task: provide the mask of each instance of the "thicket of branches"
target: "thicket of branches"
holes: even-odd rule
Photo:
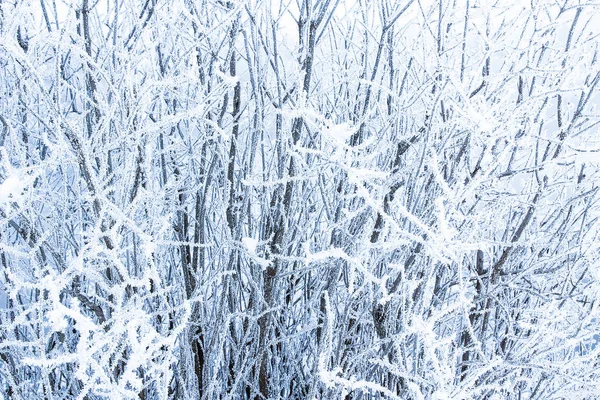
[[[599,130],[599,4],[584,1],[426,0],[268,0],[118,0],[59,2],[52,0],[2,0],[0,8],[0,398],[15,399],[302,399],[325,398],[364,399],[592,399],[600,393],[598,195],[600,148]]]

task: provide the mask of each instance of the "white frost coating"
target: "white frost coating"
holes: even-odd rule
[[[413,394],[415,399],[420,400],[424,400],[425,398],[423,395],[423,394],[420,389],[419,385],[416,384],[412,382],[408,381],[407,384],[408,388],[412,391],[412,395]]]
[[[48,313],[48,318],[52,326],[53,330],[57,331],[61,331],[67,328],[68,325],[66,320],[65,315],[61,310],[55,308]]]
[[[306,254],[306,263],[322,261],[331,258],[337,258],[342,259],[351,263],[360,263],[360,259],[349,256],[343,249],[339,248],[332,248],[328,250],[322,251],[313,254],[310,250],[308,241],[303,246],[304,250]]]
[[[248,237],[245,237],[241,239],[241,241],[244,246],[251,255],[256,256],[256,250],[258,245],[258,241],[256,239]]]
[[[355,183],[366,181],[370,179],[385,179],[387,176],[387,174],[382,172],[371,169],[365,168],[348,168],[348,177],[350,182]]]
[[[343,144],[355,133],[356,129],[347,123],[340,123],[342,124],[337,124],[326,126],[324,130],[323,129],[323,134],[327,137],[340,144]]]
[[[19,176],[19,173],[14,173],[6,178],[0,185],[0,204],[4,203],[13,202],[19,202],[28,187],[29,181],[28,177]]]
[[[239,77],[235,76],[231,76],[227,74],[222,73],[221,71],[217,69],[216,71],[216,75],[220,78],[221,78],[223,82],[227,85],[233,86],[239,82]]]
[[[2,43],[0,124],[0,398],[204,399],[258,397],[267,399],[368,398],[456,399],[595,398],[600,391],[599,346],[600,239],[600,77],[596,52],[599,32],[597,1],[565,2],[405,0],[362,5],[354,1],[309,2],[210,2],[200,9],[185,0],[116,3],[103,0],[89,3],[89,14],[70,1],[42,12],[43,3],[22,2],[5,17],[10,39]],[[236,234],[232,236],[224,220],[227,209],[236,213]]]
[[[258,240],[249,237],[245,237],[241,239],[243,245],[247,250],[249,255],[253,261],[260,265],[263,270],[267,268],[271,263],[270,261],[264,258],[260,257],[257,253],[257,248],[259,244]]]
[[[156,243],[150,239],[150,240],[147,241],[143,243],[143,245],[144,255],[149,259],[151,259],[153,255],[156,251]]]
[[[320,379],[327,387],[332,388],[335,386],[335,380],[338,374],[341,373],[341,369],[335,367],[333,370],[329,370],[327,366],[328,361],[331,357],[333,346],[332,341],[333,325],[330,300],[328,292],[323,292],[325,304],[327,335],[323,343],[321,344],[322,348],[319,358],[318,365]]]

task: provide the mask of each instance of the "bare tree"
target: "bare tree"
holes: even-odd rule
[[[598,6],[592,2],[421,1],[305,0],[292,2],[131,0],[58,2],[0,2],[0,394],[6,398],[277,399],[281,398],[410,399],[510,399],[595,398],[599,392],[598,207]]]

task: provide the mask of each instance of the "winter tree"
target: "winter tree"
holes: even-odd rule
[[[600,5],[590,0],[306,0],[282,1],[226,0],[2,0],[0,12],[0,399],[593,399],[600,393],[600,193],[599,85]]]

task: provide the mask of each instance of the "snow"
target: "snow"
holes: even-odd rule
[[[356,128],[351,125],[347,123],[342,123],[338,124],[334,124],[328,125],[323,129],[323,134],[328,138],[335,143],[340,144],[345,144],[348,139],[356,132]]]
[[[336,1],[304,2],[216,1],[199,4],[183,0],[116,2],[101,0],[84,13],[77,2],[18,2],[3,15],[0,63],[0,398],[203,399],[256,397],[272,399],[365,397],[369,398],[458,399],[531,397],[592,398],[598,391],[600,260],[600,172],[598,46],[600,9],[581,2],[466,1],[416,0],[377,2]],[[235,212],[235,227],[227,226],[228,210]],[[360,144],[351,142],[362,126]],[[406,6],[406,13],[384,28]],[[16,43],[18,31],[28,43]],[[87,33],[93,56],[87,55]]]
[[[246,249],[251,259],[258,264],[264,269],[271,265],[270,261],[262,257],[257,254],[257,249],[259,245],[259,241],[253,238],[245,237],[240,240]]]
[[[13,174],[7,177],[0,185],[0,204],[12,202],[17,202],[17,203],[21,200],[25,193],[29,183],[29,179],[17,173],[13,173]]]
[[[258,245],[258,241],[256,239],[248,237],[245,237],[241,239],[242,243],[247,250],[252,256],[256,256],[256,250]]]

